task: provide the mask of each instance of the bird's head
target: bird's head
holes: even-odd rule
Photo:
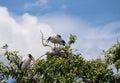
[[[51,38],[50,36],[47,40],[48,43],[51,39]]]
[[[28,57],[32,60],[34,60],[34,57],[30,54],[28,54]]]

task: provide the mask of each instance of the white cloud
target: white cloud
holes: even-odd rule
[[[30,53],[35,57],[37,58],[38,57],[45,53],[48,48],[43,47],[41,43],[41,37],[40,30],[41,28],[46,38],[52,33],[56,32],[57,33],[61,34],[66,41],[68,40],[69,34],[76,34],[77,36],[77,41],[74,47],[79,49],[79,52],[83,54],[87,59],[91,59],[97,57],[99,57],[100,52],[104,49],[105,49],[109,48],[112,44],[116,42],[116,38],[120,40],[120,22],[112,22],[104,25],[96,26],[91,26],[90,23],[81,19],[81,20],[77,18],[67,15],[53,14],[46,15],[38,17],[30,15],[31,14],[25,13],[25,14],[21,16],[17,16],[21,19],[19,21],[18,18],[15,18],[10,15],[8,11],[5,7],[0,7],[0,47],[4,45],[6,42],[9,46],[10,44],[10,48],[13,49],[20,51],[20,54],[23,55]],[[1,48],[0,50],[1,52]]]
[[[29,3],[24,5],[24,9],[28,9],[34,7],[41,7],[39,8],[43,9],[47,8],[47,5],[46,5],[48,2],[48,0],[37,0],[37,1],[33,3]]]
[[[40,56],[45,53],[46,48],[42,46],[41,42],[41,38],[40,29],[42,30],[46,37],[50,34],[54,32],[52,31],[51,27],[48,24],[44,23],[39,23],[38,19],[35,17],[28,14],[23,14],[25,15],[21,16],[21,21],[18,22],[16,18],[13,18],[13,17],[9,15],[9,13],[6,8],[2,7],[0,7],[0,15],[1,13],[0,18],[0,47],[2,47],[6,42],[9,46],[10,44],[10,49],[14,49],[20,51],[20,54],[25,55],[29,53],[33,54],[36,57]]]
[[[41,17],[41,21],[46,23],[52,26],[52,27],[55,31],[56,32],[62,34],[66,40],[69,36],[69,34],[76,34],[77,36],[77,41],[75,45],[75,47],[79,49],[79,52],[83,54],[87,59],[91,59],[93,58],[100,57],[100,52],[101,54],[102,50],[106,50],[107,49],[113,44],[118,40],[116,39],[120,40],[120,22],[113,22],[105,24],[106,25],[92,26],[90,24],[90,22],[89,22],[75,18],[76,17],[72,17],[68,15],[66,15],[53,14],[51,15],[46,15],[43,17]]]

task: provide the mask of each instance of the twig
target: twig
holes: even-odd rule
[[[44,54],[45,55],[40,56],[37,60],[43,57],[44,56],[46,55]]]
[[[47,44],[45,44],[43,40],[47,40],[45,39],[44,39],[42,31],[40,29],[40,32],[42,36],[42,42],[43,46],[47,46],[52,48],[53,47]]]
[[[46,47],[46,46],[51,47],[52,50],[52,46],[51,46],[46,43],[43,43],[45,42],[43,41],[47,39],[44,39],[43,35],[42,31],[40,30],[41,35],[42,39],[42,45]],[[36,60],[38,60],[44,56],[45,56],[45,54],[41,56]],[[32,75],[30,79],[31,79],[36,75]],[[35,64],[33,63],[30,65],[33,66]]]

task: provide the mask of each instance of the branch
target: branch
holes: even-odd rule
[[[43,41],[47,39],[44,39],[43,35],[42,31],[40,29],[40,32],[42,36],[41,35],[42,39],[42,42],[43,46],[47,46],[52,48],[53,47],[49,45],[44,43],[45,42]]]
[[[45,54],[41,56],[36,60],[38,60],[44,56],[45,56]]]

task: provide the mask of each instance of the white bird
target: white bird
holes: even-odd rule
[[[48,36],[47,42],[51,41],[49,42],[56,44],[65,45],[65,42],[59,34],[55,34],[51,35],[49,38]]]
[[[28,54],[28,56],[22,59],[22,61],[20,65],[21,70],[22,70],[27,67],[34,58],[33,57],[31,54]]]

